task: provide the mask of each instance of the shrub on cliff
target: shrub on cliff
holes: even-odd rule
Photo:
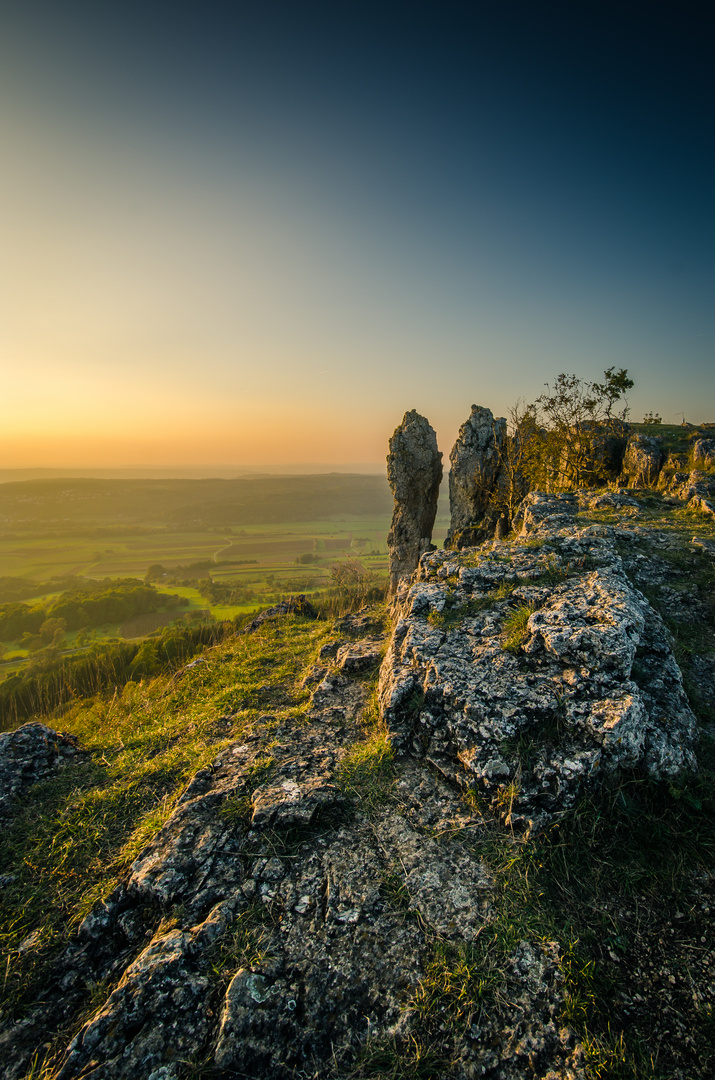
[[[375,571],[368,567],[358,558],[350,557],[330,567],[330,585],[325,595],[321,606],[325,615],[331,617],[347,612],[357,610],[368,603],[378,602],[384,600],[386,589],[386,581]]]
[[[520,402],[510,410],[510,433],[503,454],[501,487],[495,494],[495,500],[510,519],[513,515],[513,508],[528,490],[559,491],[602,484],[619,472],[627,431],[625,422],[629,409],[624,395],[634,384],[626,369],[616,370],[612,367],[604,371],[604,383],[586,381],[572,374],[561,373],[533,403],[525,405]]]
[[[524,470],[532,488],[538,487],[553,491],[604,483],[618,467],[617,457],[619,445],[624,439],[628,405],[622,400],[634,383],[628,376],[627,369],[616,370],[612,367],[604,371],[604,383],[585,381],[572,374],[559,374],[552,385],[546,383],[546,391],[538,397],[529,410],[528,419],[538,431],[538,436],[527,438],[524,453]]]

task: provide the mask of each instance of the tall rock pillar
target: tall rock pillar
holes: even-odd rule
[[[390,438],[387,462],[387,476],[395,501],[391,527],[388,537],[388,545],[390,564],[390,592],[394,593],[400,580],[411,575],[416,568],[422,553],[429,549],[436,512],[440,482],[442,478],[442,454],[438,451],[436,433],[425,418],[413,410],[406,412],[402,422]]]
[[[458,437],[450,455],[449,491],[451,522],[445,546],[455,548],[473,545],[493,535],[498,515],[489,512],[490,498],[500,482],[507,436],[505,418],[495,418],[488,408],[472,405],[470,416],[460,429]]]

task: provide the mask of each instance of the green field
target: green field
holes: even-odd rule
[[[67,630],[60,643],[65,654],[91,644],[156,635],[166,626],[230,619],[270,605],[293,593],[322,596],[332,583],[331,568],[347,559],[357,559],[368,572],[385,579],[388,571],[387,540],[393,503],[385,478],[375,476],[332,474],[312,477],[269,477],[246,480],[118,480],[52,479],[0,484],[0,578],[39,583],[35,592],[22,595],[22,604],[49,606],[74,580],[144,579],[150,567],[162,567],[151,579],[158,592],[181,597],[179,609],[150,611],[83,630]],[[4,639],[0,672],[3,676],[22,667],[34,648],[18,638]],[[240,597],[228,602],[221,597],[207,598],[198,589],[199,579],[208,580]],[[435,527],[435,542],[441,543],[449,526],[445,499]],[[15,596],[0,595],[1,606]]]
[[[385,554],[390,515],[377,518],[337,522],[329,520],[298,525],[255,526],[241,529],[236,533],[214,533],[185,530],[122,531],[98,547],[97,539],[78,531],[74,536],[28,536],[21,539],[0,535],[0,575],[48,581],[57,576],[78,575],[96,578],[127,576],[143,577],[151,564],[160,563],[169,570],[200,560],[210,560],[215,563],[217,573],[229,574],[234,570],[220,563],[236,560],[254,560],[262,567],[282,567],[295,561],[299,555],[312,552],[320,547],[326,558],[341,558],[352,548],[353,552],[377,550]],[[357,543],[358,538],[368,538],[368,544]]]

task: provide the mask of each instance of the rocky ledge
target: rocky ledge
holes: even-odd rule
[[[578,526],[575,516],[579,506],[576,496],[532,493],[524,501],[517,524],[520,530],[517,540],[460,552],[440,551],[423,556],[415,581],[398,592],[395,605],[396,625],[380,678],[380,704],[394,747],[425,759],[446,777],[484,799],[506,824],[523,829],[542,828],[572,806],[585,787],[604,774],[639,767],[658,779],[695,769],[696,720],[689,706],[669,635],[659,615],[627,578],[615,543],[636,536],[632,529],[598,525]]]
[[[492,916],[493,875],[474,848],[494,828],[466,804],[457,789],[423,761],[387,759],[381,788],[365,793],[348,764],[364,751],[384,753],[385,735],[361,725],[387,641],[377,618],[367,612],[341,619],[302,682],[313,689],[308,713],[277,725],[270,715],[260,718],[251,734],[221,751],[211,766],[196,773],[164,826],[137,858],[125,879],[83,922],[35,1007],[0,1026],[0,1077],[19,1080],[40,1060],[55,1080],[166,1080],[193,1075],[197,1067],[214,1077],[342,1077],[374,1048],[409,1047],[422,1022],[418,1001],[437,943],[455,952],[472,947]],[[455,1076],[518,1079],[531,1061],[552,1077],[580,1078],[581,1051],[573,1034],[556,1021],[565,995],[558,944],[522,940],[507,961],[504,1001],[485,1016],[476,1004],[456,1044],[450,1047]],[[33,733],[20,728],[15,741]]]
[[[0,733],[0,824],[12,815],[13,810],[33,785],[54,775],[60,769],[85,756],[74,736],[56,732],[38,721],[24,725],[16,731]]]

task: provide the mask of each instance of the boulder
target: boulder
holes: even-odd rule
[[[715,495],[715,478],[699,470],[694,470],[689,473],[676,471],[665,476],[662,472],[658,485],[665,494],[673,496],[684,501],[689,502],[695,498],[700,499],[712,499]]]
[[[711,439],[698,439],[695,443],[693,449],[693,456],[694,462],[704,469],[715,469],[715,440]]]
[[[390,591],[394,593],[400,581],[414,573],[421,555],[430,548],[442,472],[442,454],[438,451],[436,435],[426,418],[412,410],[406,413],[402,422],[390,438],[387,462],[387,476],[395,501],[391,527],[387,540],[390,560]]]
[[[10,816],[18,802],[35,783],[47,779],[64,767],[83,758],[87,752],[79,749],[77,737],[71,735],[59,733],[39,722],[30,722],[13,731],[0,734],[0,822]]]
[[[525,537],[534,532],[538,532],[546,522],[550,528],[571,525],[579,507],[578,496],[572,493],[556,493],[545,496],[543,492],[534,491],[529,493],[521,503],[513,521],[514,529],[519,531],[520,537]]]
[[[689,706],[669,634],[659,615],[629,582],[616,547],[616,534],[612,526],[578,526],[576,497],[532,492],[525,501],[521,535],[515,542],[467,552],[441,551],[424,556],[415,582],[399,591],[395,606],[396,624],[380,677],[380,709],[394,748],[426,760],[462,787],[481,796],[507,825],[526,830],[543,829],[573,805],[586,788],[605,776],[637,768],[656,778],[670,778],[695,769],[696,719]]]
[[[336,655],[336,662],[339,669],[346,674],[355,674],[367,671],[377,666],[380,662],[384,651],[383,638],[369,638],[362,641],[347,643],[339,648]]]
[[[260,628],[265,622],[287,614],[295,614],[314,619],[318,618],[318,613],[304,594],[300,594],[281,601],[276,605],[260,612],[244,629],[244,633],[253,632]]]
[[[688,509],[701,513],[711,518],[715,518],[715,503],[713,500],[699,496],[695,496],[688,502]]]
[[[489,512],[491,498],[500,481],[507,435],[505,418],[495,418],[488,408],[472,405],[470,416],[461,427],[450,457],[449,489],[451,521],[445,547],[459,548],[477,543],[494,533],[499,515],[496,511]]]
[[[623,475],[628,485],[633,487],[654,486],[658,479],[664,458],[660,439],[639,433],[633,433],[628,440],[623,459]]]

